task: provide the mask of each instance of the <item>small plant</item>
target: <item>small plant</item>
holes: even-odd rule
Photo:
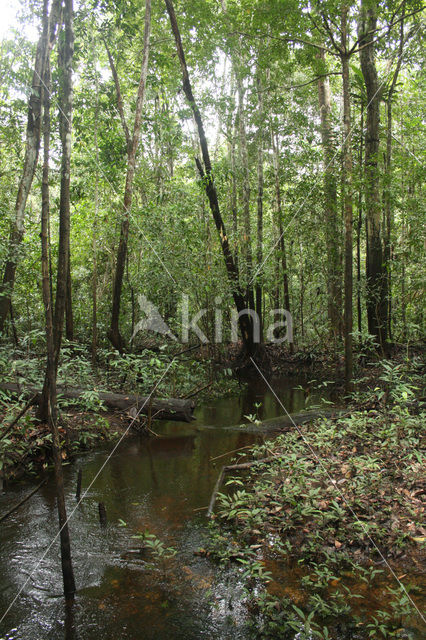
[[[131,537],[143,542],[143,548],[149,550],[154,561],[153,563],[148,563],[153,569],[156,563],[160,563],[163,573],[166,573],[167,565],[167,561],[174,557],[177,553],[177,550],[172,547],[166,547],[162,541],[154,534],[150,533],[148,530],[134,535]]]

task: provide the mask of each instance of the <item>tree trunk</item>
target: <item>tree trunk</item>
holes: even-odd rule
[[[68,257],[69,255],[67,273],[66,305],[65,309],[66,313],[66,336],[67,340],[72,341],[74,340],[74,322],[73,318],[72,297],[72,283],[71,276],[70,253],[70,245],[68,248]]]
[[[264,159],[263,146],[264,142],[263,137],[263,120],[264,116],[263,93],[262,84],[260,76],[260,70],[258,70],[257,77],[258,103],[258,115],[259,119],[258,130],[258,161],[257,174],[258,182],[257,205],[257,250],[256,254],[257,268],[261,271],[257,272],[256,291],[256,311],[259,317],[261,333],[259,334],[263,335],[262,291],[262,286],[261,282],[262,278],[263,242],[263,200],[264,180],[263,163]]]
[[[63,577],[64,594],[67,599],[72,599],[76,590],[71,555],[71,548],[64,492],[64,486],[60,448],[60,441],[56,418],[56,365],[53,323],[53,309],[50,284],[49,245],[49,168],[50,134],[50,55],[46,61],[43,77],[44,81],[43,99],[44,105],[44,156],[42,182],[42,216],[41,221],[42,267],[42,287],[45,312],[47,357],[46,379],[47,383],[47,404],[48,422],[52,436],[53,453],[55,474],[55,482],[59,523],[62,573]],[[65,17],[66,41],[73,41],[69,29],[72,24],[72,2],[67,0]]]
[[[94,215],[92,229],[92,251],[93,255],[92,276],[92,332],[91,349],[92,363],[96,365],[97,355],[97,344],[98,340],[97,319],[97,240],[98,242],[97,230],[99,210],[99,147],[98,138],[99,116],[99,80],[96,65],[94,65],[96,101],[95,108],[94,142],[95,146],[95,157],[96,167],[95,172]],[[95,51],[93,51],[93,58],[95,61]]]
[[[321,121],[321,136],[324,155],[324,173],[325,219],[327,258],[328,315],[332,337],[336,339],[341,335],[341,284],[340,261],[340,233],[337,212],[337,193],[334,158],[335,154],[331,121],[331,104],[329,80],[327,76],[321,76],[318,81],[318,92]],[[325,53],[322,49],[318,55],[325,62]]]
[[[133,194],[133,186],[137,151],[140,139],[141,119],[145,96],[149,54],[151,25],[151,0],[145,0],[145,13],[144,36],[142,66],[140,76],[132,137],[130,134],[125,119],[119,82],[111,54],[107,49],[110,64],[116,87],[118,106],[127,143],[127,166],[123,208],[121,223],[119,244],[118,248],[113,290],[111,321],[108,336],[113,346],[121,353],[124,349],[124,342],[119,329],[119,321],[123,280],[126,261],[130,216]]]
[[[353,291],[353,213],[352,188],[352,166],[351,133],[350,89],[349,78],[349,57],[347,50],[348,6],[342,8],[341,21],[341,42],[342,48],[341,59],[343,86],[343,115],[344,123],[343,166],[343,195],[345,230],[345,256],[344,279],[344,340],[345,362],[345,386],[347,391],[352,390],[353,368],[352,335],[353,325],[353,303],[352,299]]]
[[[110,392],[103,392],[101,391],[96,393],[100,402],[110,409],[117,409],[125,411],[136,407],[141,415],[147,415],[150,411],[153,419],[191,422],[194,418],[193,413],[195,407],[195,403],[192,399],[174,398],[152,398],[131,394],[121,394]],[[36,404],[41,400],[40,389],[34,386],[22,387],[15,383],[0,383],[0,389],[18,395],[22,393],[26,396],[34,398],[33,403]],[[55,388],[60,395],[64,398],[78,401],[89,390],[76,388],[62,387],[56,387],[56,377],[55,379]]]
[[[402,57],[404,42],[404,33],[405,1],[402,10],[402,18],[400,26],[400,39],[397,64],[393,75],[386,102],[387,117],[386,130],[386,151],[385,158],[384,191],[383,198],[384,202],[385,224],[384,261],[387,275],[386,282],[387,314],[387,333],[390,341],[392,338],[392,290],[391,286],[392,268],[392,239],[393,213],[391,193],[392,169],[392,131],[393,127],[392,116],[392,101],[402,62]]]
[[[61,42],[59,50],[60,80],[60,93],[59,102],[60,106],[59,121],[62,154],[61,161],[61,176],[59,214],[59,237],[54,325],[55,351],[55,361],[57,368],[62,339],[63,325],[67,296],[69,265],[70,233],[70,172],[71,150],[72,120],[72,102],[73,98],[72,83],[72,65],[74,49],[73,13],[73,0],[65,0],[64,24],[65,36]]]
[[[246,300],[246,304],[250,309],[254,309],[254,303],[253,288],[250,284],[252,280],[252,257],[251,234],[250,207],[250,176],[246,129],[244,102],[244,88],[238,67],[236,73],[238,100],[238,117],[240,158],[242,178],[242,197],[243,225],[242,260],[240,263],[240,276],[243,281],[245,287],[247,283]]]
[[[304,310],[305,285],[304,265],[304,261],[303,248],[302,242],[299,243],[300,253],[300,296],[299,305],[300,319],[301,335],[303,341],[305,337]]]
[[[272,132],[271,135],[273,154],[274,167],[275,189],[276,211],[279,235],[279,250],[281,259],[281,263],[283,275],[283,294],[284,306],[287,311],[290,312],[290,302],[289,285],[285,239],[285,232],[283,226],[283,219],[282,202],[280,182],[280,167],[279,144],[278,135]]]
[[[238,267],[238,226],[237,203],[237,191],[236,168],[235,150],[236,126],[232,118],[232,111],[229,118],[230,122],[228,128],[229,144],[230,180],[230,195],[229,199],[232,222],[232,244],[234,248],[234,258],[236,266]],[[231,95],[233,95],[233,89],[231,85]]]
[[[191,107],[197,127],[203,159],[204,169],[200,160],[196,157],[197,167],[204,185],[215,224],[218,232],[228,277],[237,311],[239,315],[239,324],[245,349],[250,354],[254,354],[255,346],[253,338],[253,327],[252,318],[246,313],[245,302],[240,286],[238,270],[230,250],[228,238],[220,210],[205,133],[200,112],[193,96],[180,34],[173,5],[171,0],[165,0],[166,7],[170,18],[171,27],[175,38],[177,52],[181,67],[183,78],[183,87],[185,95]]]
[[[367,125],[365,143],[365,200],[367,231],[367,267],[366,298],[367,306],[368,328],[369,333],[373,335],[383,352],[386,348],[387,322],[386,277],[386,270],[383,263],[383,251],[381,227],[381,212],[379,190],[378,154],[379,150],[380,100],[380,90],[375,62],[375,54],[374,35],[377,22],[376,5],[366,0],[362,0],[362,15],[359,25],[360,53],[361,68],[366,88],[367,98]]]
[[[57,370],[61,346],[67,295],[68,271],[70,239],[70,171],[72,120],[72,64],[74,49],[73,11],[73,0],[65,0],[63,24],[64,28],[64,37],[60,43],[58,58],[60,69],[59,118],[60,135],[62,152],[61,157],[61,175],[59,213],[59,235],[56,290],[55,306],[53,322],[55,373]],[[49,375],[47,370],[44,384],[42,397],[37,414],[39,419],[47,422],[49,418]]]
[[[60,0],[54,0],[49,17],[43,22],[41,35],[37,48],[31,90],[28,105],[28,111],[25,154],[22,175],[20,179],[14,213],[14,218],[9,240],[9,251],[4,270],[3,280],[0,286],[0,334],[4,329],[5,321],[9,312],[11,296],[14,288],[16,270],[19,259],[19,250],[24,234],[24,221],[26,204],[29,195],[38,161],[41,134],[42,102],[42,80],[46,60],[54,43],[60,8]],[[47,13],[48,1],[45,0],[45,13]]]
[[[363,164],[363,140],[364,118],[364,105],[361,99],[361,108],[360,129],[361,133],[360,137],[359,158],[359,169],[360,173],[359,180],[360,184],[358,198],[358,210],[357,233],[356,243],[357,263],[357,311],[358,331],[361,337],[362,329],[362,318],[361,295],[361,240],[362,222],[363,192],[361,176]]]

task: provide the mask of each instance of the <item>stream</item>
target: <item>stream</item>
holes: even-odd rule
[[[255,380],[238,396],[208,401],[196,410],[196,421],[190,424],[173,422],[153,423],[159,438],[127,437],[107,462],[112,446],[77,457],[74,463],[64,467],[66,497],[75,574],[78,591],[73,609],[68,611],[63,601],[58,539],[53,540],[57,527],[53,477],[28,501],[0,525],[0,618],[22,589],[0,626],[0,640],[101,639],[249,639],[256,637],[247,625],[247,612],[242,602],[242,586],[236,569],[224,570],[193,553],[202,546],[206,523],[205,512],[221,466],[229,462],[233,454],[211,459],[260,440],[260,435],[225,429],[247,421],[246,415],[257,413],[262,420],[283,414],[277,401],[261,382]],[[156,535],[166,547],[173,547],[177,552],[173,558],[153,567],[147,566],[144,557],[135,551],[142,542],[131,537],[144,530]],[[305,408],[305,391],[295,388],[301,381],[294,379],[273,384],[289,412],[295,413]],[[0,496],[0,514],[30,491],[27,483],[21,483]],[[78,468],[83,472],[83,492],[105,463],[103,469],[80,506],[76,507],[75,493]],[[109,524],[102,530],[99,524],[98,502],[104,502]],[[254,403],[262,403],[257,411]]]

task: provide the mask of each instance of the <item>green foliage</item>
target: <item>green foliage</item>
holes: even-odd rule
[[[230,478],[223,492],[218,495],[216,519],[211,525],[207,547],[209,555],[223,563],[236,562],[244,567],[250,611],[257,611],[261,621],[260,637],[304,637],[332,638],[337,624],[356,631],[358,638],[395,637],[416,613],[406,592],[401,587],[395,588],[378,550],[390,560],[410,552],[422,539],[421,509],[417,498],[424,461],[422,449],[425,414],[414,399],[414,393],[424,382],[415,363],[394,363],[383,361],[376,379],[382,385],[363,395],[361,405],[352,407],[350,415],[332,420],[320,420],[315,425],[300,427],[250,451],[253,456],[275,456],[260,472],[253,467],[248,478]],[[291,580],[297,599],[273,595],[296,563],[300,568]],[[386,585],[386,607],[380,610],[371,609],[369,594],[383,589]],[[252,589],[255,582],[272,584],[271,592]],[[300,581],[300,587],[294,587],[294,580]]]

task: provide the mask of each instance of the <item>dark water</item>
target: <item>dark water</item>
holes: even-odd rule
[[[237,576],[214,567],[206,560],[193,554],[203,543],[206,509],[221,466],[231,459],[231,455],[212,461],[214,457],[255,442],[257,435],[223,429],[247,421],[244,415],[257,413],[259,418],[271,418],[284,413],[275,399],[259,382],[239,396],[211,401],[196,410],[197,421],[190,423],[154,423],[160,438],[127,438],[107,463],[82,504],[76,509],[75,492],[77,467],[83,468],[83,489],[89,485],[107,459],[111,448],[82,456],[72,465],[64,467],[65,484],[74,566],[78,592],[72,620],[63,604],[58,540],[52,541],[57,529],[57,517],[52,480],[0,526],[0,618],[21,589],[23,589],[0,626],[0,639],[81,638],[123,639],[204,638],[250,638],[245,623],[245,611],[240,603],[241,589]],[[131,536],[147,530],[158,537],[167,546],[178,550],[175,557],[147,568],[145,558],[132,551],[142,544]],[[290,412],[297,412],[305,406],[305,392],[292,389],[298,383],[294,380],[278,386],[281,398]],[[0,513],[29,491],[28,484],[0,496]],[[98,520],[98,502],[105,502],[109,526],[101,531]],[[119,519],[127,523],[126,527],[119,527]],[[254,407],[255,402],[263,403],[259,410]]]
[[[82,639],[154,639],[158,640],[233,639],[249,640],[257,634],[248,629],[246,611],[242,603],[242,586],[235,571],[223,571],[193,553],[202,545],[206,522],[205,510],[221,466],[229,461],[231,454],[216,461],[211,459],[257,441],[260,436],[225,428],[246,421],[244,415],[258,413],[259,418],[268,419],[284,413],[273,395],[257,382],[239,396],[211,401],[196,410],[197,421],[193,423],[155,423],[154,429],[163,437],[146,439],[135,437],[127,438],[108,461],[82,504],[76,509],[75,489],[78,466],[83,469],[83,489],[89,485],[107,460],[111,448],[81,456],[75,464],[65,467],[65,484],[74,566],[78,592],[72,612],[67,611],[63,602],[58,540],[54,540],[57,518],[52,480],[0,526],[0,619],[16,597],[0,626],[0,640]],[[177,550],[175,557],[149,566],[150,555],[135,552],[141,542],[131,537],[147,529],[167,546]],[[306,393],[294,389],[299,380],[274,385],[288,411],[296,413],[305,407]],[[30,487],[26,484],[0,495],[0,513],[27,493]],[[108,527],[101,530],[98,518],[98,502],[105,503],[108,516]],[[290,588],[296,577],[283,569],[278,585]],[[257,401],[263,403],[258,411],[254,405]],[[120,526],[120,519],[126,522],[126,527]]]

